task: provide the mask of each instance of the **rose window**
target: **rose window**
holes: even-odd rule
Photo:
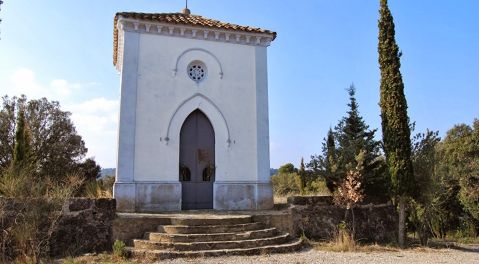
[[[193,81],[198,82],[203,81],[206,76],[206,67],[203,63],[196,61],[189,64],[187,71],[188,75]]]

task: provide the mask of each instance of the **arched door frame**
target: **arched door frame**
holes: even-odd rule
[[[225,174],[226,162],[227,158],[224,154],[230,149],[232,140],[231,140],[229,127],[223,114],[215,104],[208,97],[198,93],[183,101],[172,114],[166,131],[166,136],[164,139],[165,143],[178,150],[180,146],[180,133],[182,125],[188,116],[197,109],[201,110],[209,120],[214,129],[215,141],[216,182],[223,180],[223,175]],[[178,152],[178,163],[179,161],[179,150]],[[179,171],[177,177],[179,180]]]
[[[196,108],[185,120],[180,131],[180,147],[179,151],[180,155],[180,179],[182,187],[182,210],[197,209],[213,209],[213,186],[215,179],[215,142],[214,129],[208,117],[200,110]]]

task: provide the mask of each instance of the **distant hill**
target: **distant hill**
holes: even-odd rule
[[[100,174],[99,179],[102,179],[108,176],[115,176],[116,172],[116,169],[114,168],[102,168]]]
[[[270,176],[271,176],[277,173],[278,169],[270,168]]]
[[[100,173],[99,179],[102,179],[107,176],[115,176],[116,173],[116,169],[114,168],[103,168]],[[270,168],[270,174],[271,176],[277,173],[278,169]]]

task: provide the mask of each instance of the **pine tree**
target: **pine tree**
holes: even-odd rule
[[[349,109],[346,116],[342,118],[336,127],[335,137],[338,141],[337,154],[337,173],[342,181],[350,170],[358,166],[356,157],[362,152],[364,152],[363,169],[360,173],[363,175],[362,180],[362,186],[367,197],[378,197],[385,199],[388,195],[388,180],[384,171],[384,163],[381,158],[380,149],[380,142],[374,139],[376,129],[370,130],[368,125],[365,122],[359,112],[359,106],[355,97],[355,88],[352,84],[348,90],[350,102],[348,104]]]
[[[394,194],[398,198],[399,212],[399,226],[398,241],[400,246],[404,246],[405,207],[406,199],[413,194],[414,181],[413,168],[411,160],[411,146],[409,120],[407,114],[407,103],[404,94],[404,86],[400,70],[400,58],[401,54],[395,40],[395,28],[392,16],[387,4],[387,0],[381,0],[380,5],[380,19],[378,23],[379,31],[378,43],[379,63],[381,72],[380,99],[384,151],[386,155],[386,160],[392,184]]]
[[[341,156],[342,163],[353,163],[357,154],[363,148],[364,142],[364,137],[369,135],[366,135],[368,127],[365,123],[362,118],[359,114],[358,105],[355,96],[355,89],[354,85],[351,85],[348,90],[349,97],[350,101],[348,104],[349,109],[347,113],[347,116],[342,118],[339,123],[335,128],[336,132],[336,137],[339,143],[338,147],[338,151]],[[348,164],[352,167],[354,167],[354,164]],[[374,134],[374,131],[371,133]]]

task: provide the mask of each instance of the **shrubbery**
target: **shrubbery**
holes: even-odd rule
[[[412,151],[412,159],[415,183],[411,191],[414,195],[407,200],[408,231],[417,233],[422,243],[426,244],[430,237],[442,238],[448,237],[477,237],[479,232],[479,121],[477,118],[471,126],[464,124],[454,126],[441,141],[437,132],[420,133],[413,138]],[[334,129],[330,129],[324,141],[322,153],[311,157],[310,162],[305,166],[302,160],[299,170],[290,163],[283,165],[272,178],[274,194],[278,196],[321,194],[336,194],[351,171],[356,170],[360,175],[360,190],[364,195],[364,202],[399,202],[392,194],[390,181],[384,155],[380,148],[381,142],[374,139],[375,129],[370,130],[359,114],[354,87],[349,88],[350,101],[348,115],[342,118]],[[414,130],[414,123],[410,126]]]
[[[72,175],[65,178],[63,182],[59,183],[48,179],[39,180],[29,168],[21,168],[12,166],[3,172],[0,178],[0,193],[2,197],[0,200],[0,225],[2,232],[0,235],[0,246],[1,262],[5,263],[14,259],[20,262],[27,262],[38,263],[41,259],[48,257],[50,238],[57,225],[59,219],[62,214],[63,206],[66,200],[81,186],[82,182],[81,178],[76,175]]]
[[[306,179],[304,184],[304,188],[302,188],[302,183],[301,178],[299,174],[295,172],[285,173],[279,172],[271,177],[273,188],[274,194],[277,196],[282,196],[297,195],[301,194],[306,195],[326,195],[330,194],[328,189],[327,189],[325,181],[317,178],[315,179]]]
[[[82,160],[86,150],[82,139],[76,132],[74,127],[69,118],[70,113],[61,111],[57,102],[50,102],[45,99],[27,101],[25,97],[13,98],[3,97],[3,104],[0,110],[0,164],[0,226],[2,231],[0,235],[0,249],[1,257],[0,262],[4,263],[14,260],[19,262],[38,263],[49,256],[50,248],[49,242],[61,216],[66,200],[75,195],[82,195],[89,187],[84,185],[85,180],[96,183],[96,178],[100,169],[93,159]]]
[[[91,180],[85,184],[83,195],[84,196],[90,198],[112,198],[113,196],[113,185],[115,180],[115,176],[108,176],[103,179],[95,180]]]

